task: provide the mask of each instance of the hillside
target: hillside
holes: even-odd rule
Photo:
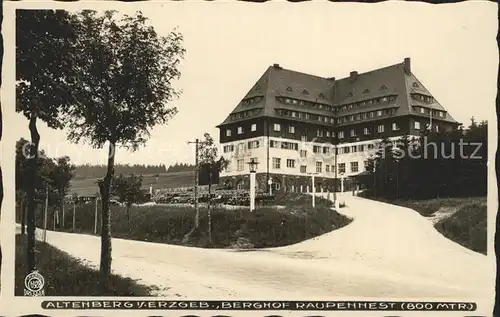
[[[180,172],[170,172],[158,174],[158,179],[155,174],[143,175],[143,188],[149,190],[151,185],[153,189],[170,188],[190,186],[194,184],[194,171],[184,171]],[[97,177],[92,179],[83,179],[73,180],[71,183],[71,187],[69,193],[70,194],[76,193],[81,196],[89,195],[93,195],[98,192],[97,181]]]

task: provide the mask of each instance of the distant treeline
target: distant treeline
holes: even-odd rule
[[[164,164],[155,165],[133,164],[135,165],[125,164],[115,164],[115,175],[124,174],[133,174],[137,175],[158,174],[169,172],[190,171],[194,169],[194,165],[187,164],[183,163],[177,163],[172,165],[167,168]],[[106,173],[106,165],[93,165],[87,164],[85,165],[80,165],[76,166],[75,173],[75,179],[88,179],[99,178],[103,177]]]

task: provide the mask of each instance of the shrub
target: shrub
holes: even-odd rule
[[[299,242],[347,225],[351,221],[325,205],[330,205],[330,201],[320,203],[313,209],[307,202],[307,197],[299,197],[295,195],[296,199],[284,208],[262,207],[251,213],[246,209],[229,210],[214,206],[211,211],[212,229],[212,243],[208,237],[208,213],[205,207],[199,207],[200,221],[199,231],[189,234],[194,226],[195,209],[189,206],[184,207],[164,205],[140,206],[132,206],[130,210],[131,224],[129,228],[125,207],[117,206],[112,206],[111,211],[112,220],[111,225],[112,236],[118,238],[200,247],[207,247],[224,248],[242,244],[247,246],[251,245],[257,248],[266,247],[281,246]],[[76,206],[76,224],[77,232],[93,234],[95,208],[93,204]],[[71,231],[72,215],[72,208],[68,208],[66,218],[66,231]],[[98,223],[98,235],[100,232],[100,223]]]

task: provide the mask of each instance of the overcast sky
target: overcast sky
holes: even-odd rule
[[[353,70],[363,72],[402,62],[405,57],[411,57],[413,72],[456,120],[467,124],[472,115],[479,120],[493,118],[498,60],[495,38],[497,29],[496,4],[491,2],[478,2],[440,5],[394,2],[374,4],[338,4],[326,2],[290,3],[268,3],[264,4],[208,2],[199,3],[179,2],[162,3],[140,2],[142,13],[151,19],[158,33],[165,35],[175,27],[184,35],[186,55],[181,65],[182,78],[173,85],[184,92],[175,103],[180,113],[166,126],[155,127],[146,147],[133,153],[118,149],[116,163],[165,164],[194,161],[193,148],[185,143],[208,132],[218,139],[217,124],[221,123],[270,64],[278,63],[285,68],[326,77],[344,78]],[[75,145],[68,142],[64,131],[54,131],[40,124],[41,146],[50,156],[69,155],[76,164],[91,163],[106,163],[106,151],[92,149],[84,145]],[[22,115],[14,114],[12,109],[5,109],[7,134],[15,129],[16,139],[22,137],[29,138],[28,122]],[[135,12],[134,4],[120,2],[110,3],[115,9],[124,12]],[[72,3],[73,7],[83,8],[84,3]]]

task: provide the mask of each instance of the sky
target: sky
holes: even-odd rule
[[[433,5],[423,3],[393,2],[374,4],[316,2],[292,3],[267,3],[263,4],[215,2],[140,2],[143,14],[148,17],[159,35],[166,35],[176,27],[184,35],[185,58],[180,65],[181,77],[173,86],[183,92],[179,99],[172,103],[180,112],[167,125],[155,127],[146,146],[133,153],[119,148],[116,153],[116,163],[129,164],[173,164],[177,162],[194,162],[194,147],[186,143],[208,132],[218,140],[218,130],[215,126],[221,123],[270,65],[277,63],[286,68],[325,77],[346,78],[352,70],[363,72],[402,62],[405,57],[410,57],[414,74],[457,121],[468,124],[473,115],[478,121],[493,118],[495,114],[496,79],[498,66],[498,53],[496,45],[497,11],[495,3],[474,1],[455,4]],[[69,155],[75,164],[106,164],[107,150],[97,150],[83,144],[72,144],[66,140],[66,131],[52,130],[40,123],[41,147],[51,156]],[[28,120],[19,114],[15,114],[13,107],[4,111],[6,131],[17,139],[23,137],[29,139]],[[94,2],[90,8],[115,9],[124,13],[132,13],[138,8],[133,3],[110,2],[104,7]],[[53,6],[75,9],[89,8],[89,3],[54,3]]]

